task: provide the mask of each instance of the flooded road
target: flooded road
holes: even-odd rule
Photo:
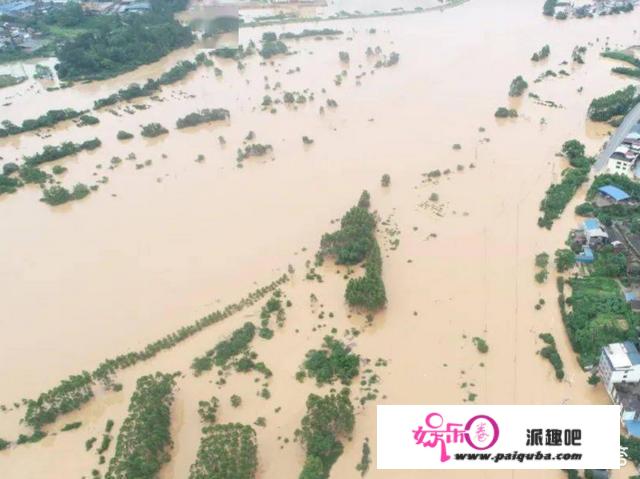
[[[354,342],[359,355],[390,360],[381,370],[380,403],[461,403],[468,395],[461,383],[472,383],[479,404],[608,403],[605,391],[588,385],[572,354],[556,306],[555,277],[542,286],[534,282],[534,255],[559,248],[576,220],[572,213],[577,197],[550,232],[537,227],[538,204],[550,182],[559,180],[565,161],[554,156],[566,139],[577,138],[595,155],[610,129],[588,123],[585,114],[590,100],[629,83],[609,73],[610,63],[598,58],[608,36],[610,46],[637,44],[638,13],[580,21],[557,22],[541,16],[541,1],[474,0],[452,10],[397,17],[325,22],[317,27],[343,29],[341,39],[287,41],[292,54],[263,64],[257,56],[245,59],[242,72],[233,61],[213,59],[224,75],[216,77],[212,68],[201,67],[182,82],[163,88],[160,100],[138,99],[150,108],[97,112],[101,124],[79,128],[69,121],[41,136],[31,132],[0,140],[0,157],[9,162],[41,150],[45,145],[100,137],[103,146],[57,162],[70,170],[60,178],[67,187],[81,181],[91,186],[104,176],[109,180],[84,200],[53,208],[39,202],[40,190],[31,186],[0,198],[0,272],[3,312],[0,318],[0,403],[8,405],[48,389],[70,374],[95,367],[102,359],[138,348],[280,276],[291,263],[297,272],[283,290],[293,302],[285,327],[270,341],[259,341],[254,349],[274,372],[269,402],[257,396],[253,377],[234,375],[223,389],[215,385],[215,375],[191,377],[190,361],[248,319],[259,317],[259,308],[238,314],[152,360],[119,374],[124,391],[100,396],[83,409],[60,420],[53,431],[66,422],[83,421],[80,429],[0,453],[0,478],[89,477],[98,456],[84,451],[84,440],[101,433],[110,417],[120,426],[137,376],[152,371],[184,371],[176,398],[173,435],[176,446],[162,477],[186,477],[198,444],[197,400],[220,397],[222,420],[251,422],[265,416],[267,428],[257,428],[261,479],[296,477],[304,459],[300,445],[277,437],[293,438],[308,393],[317,390],[309,381],[301,385],[293,378],[308,349],[318,347],[331,328],[364,327],[365,320],[349,313],[343,302],[344,281],[330,264],[321,268],[323,283],[305,281],[305,261],[313,258],[321,236],[368,188],[374,208],[400,230],[398,249],[385,248],[383,274],[390,304]],[[192,60],[200,49],[194,47],[115,79],[39,94],[30,82],[0,91],[4,117],[18,123],[57,107],[85,108],[131,82],[158,76],[182,59]],[[375,449],[375,406],[371,401],[358,412],[354,437],[332,470],[332,478],[353,477],[365,436]],[[368,478],[466,477],[563,477],[562,472],[384,472],[371,469]],[[231,121],[176,131],[175,120],[200,108],[228,108]],[[556,382],[551,365],[538,356],[540,331],[554,334],[565,365],[566,381]],[[315,99],[297,107],[276,105],[277,113],[261,110],[262,97],[307,89]],[[273,145],[272,155],[245,160],[243,169],[236,166],[236,151],[251,130],[256,142]],[[514,102],[507,96],[510,81],[519,74],[529,81],[530,91],[564,108],[541,107],[526,96]],[[20,430],[21,410],[0,414],[0,438],[14,438]],[[259,39],[263,31],[301,31],[308,24],[240,30],[241,43]],[[398,51],[401,62],[390,68],[373,68],[380,56],[368,58],[365,51],[378,45],[385,56]],[[152,140],[139,137],[140,125],[160,121],[171,133]],[[498,106],[518,107],[519,119],[498,122],[493,114]],[[320,321],[308,298],[312,292],[334,317]],[[584,65],[571,65],[571,52],[576,45],[588,46]],[[536,65],[529,58],[546,43],[552,48],[549,59]],[[563,68],[571,75],[533,82],[545,70]],[[481,356],[471,342],[472,336],[484,336],[491,350]],[[452,169],[436,183],[424,183],[424,172]],[[242,407],[234,411],[227,400],[235,392],[245,399]],[[422,206],[434,192],[439,196],[438,212]],[[124,143],[116,139],[117,130],[131,131],[136,137]],[[340,63],[338,51],[350,52],[350,65]],[[392,186],[382,189],[379,178],[388,172]],[[548,303],[540,312],[533,309],[540,296]],[[339,86],[333,80],[345,69],[347,73]],[[315,140],[312,146],[302,144],[305,134]],[[338,108],[327,108],[326,99],[335,99]],[[109,170],[113,156],[124,160]],[[380,243],[389,244],[381,226]]]

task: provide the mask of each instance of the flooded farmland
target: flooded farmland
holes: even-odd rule
[[[10,410],[0,414],[0,437],[12,438],[26,431],[20,399],[35,397],[71,374],[95,368],[103,359],[138,349],[294,270],[281,290],[292,303],[285,324],[270,341],[258,339],[253,349],[274,373],[269,381],[270,399],[261,397],[253,376],[235,374],[221,387],[214,372],[195,377],[189,368],[191,362],[248,320],[258,320],[261,304],[245,309],[155,357],[117,374],[122,392],[97,392],[95,400],[46,428],[52,434],[67,422],[82,421],[81,428],[0,452],[0,478],[90,477],[93,469],[106,472],[96,453],[85,451],[85,440],[101,433],[108,418],[121,426],[137,377],[154,371],[179,372],[171,429],[175,445],[161,478],[186,478],[200,439],[197,402],[217,395],[223,420],[249,423],[264,416],[267,427],[258,427],[258,478],[296,478],[305,459],[301,446],[293,440],[314,382],[294,378],[307,350],[318,347],[331,329],[362,331],[349,339],[357,353],[373,361],[383,357],[389,365],[375,369],[380,378],[378,399],[357,407],[355,433],[331,471],[331,478],[353,478],[365,436],[375,452],[375,404],[461,403],[468,398],[467,382],[479,404],[606,404],[609,400],[602,388],[592,388],[574,358],[556,306],[555,278],[540,286],[533,281],[535,254],[560,248],[576,219],[571,212],[584,194],[582,190],[550,232],[537,226],[538,206],[549,183],[559,179],[565,160],[554,156],[566,139],[577,138],[595,155],[610,130],[588,122],[585,114],[590,101],[630,82],[610,73],[611,62],[598,56],[603,48],[638,44],[638,13],[564,22],[542,17],[540,0],[472,0],[455,8],[412,15],[240,29],[239,43],[258,42],[263,32],[298,32],[305,28],[334,28],[344,32],[335,38],[286,40],[292,54],[263,61],[257,55],[243,59],[240,70],[236,61],[211,57],[223,75],[203,66],[156,95],[96,111],[100,124],[80,127],[69,120],[53,128],[0,139],[1,162],[18,162],[50,145],[100,138],[102,147],[54,162],[69,169],[59,178],[66,187],[80,182],[100,187],[82,200],[51,208],[40,201],[41,189],[31,184],[0,199],[0,272],[3,312],[0,318],[0,402]],[[345,269],[328,262],[316,269],[324,281],[307,280],[307,261],[313,262],[322,235],[337,228],[332,223],[356,202],[363,188],[370,192],[372,207],[385,222],[378,227],[388,305],[369,322],[344,304]],[[118,77],[49,92],[34,80],[0,91],[3,118],[18,123],[56,108],[84,109],[131,83],[158,77],[180,60],[192,60],[202,49],[197,45]],[[469,477],[564,477],[562,472],[380,471],[371,468],[368,478]],[[565,381],[556,381],[551,366],[538,355],[540,332],[553,332],[565,365]],[[227,108],[230,120],[176,130],[176,120],[202,108]],[[519,74],[529,80],[530,91],[563,107],[553,108],[507,96],[510,81]],[[269,154],[237,162],[237,151],[252,131],[255,143],[272,145]],[[303,92],[314,100],[263,108],[264,95],[280,99],[285,92]],[[151,139],[140,137],[141,125],[159,121],[170,133]],[[493,114],[499,105],[518,108],[518,119],[498,121]],[[571,64],[571,53],[576,45],[588,46],[584,65]],[[546,43],[552,48],[547,61],[531,63],[531,54]],[[533,82],[544,70],[562,68],[570,75]],[[396,51],[401,57],[396,65],[376,69],[375,63]],[[481,356],[469,338],[484,336],[491,352]],[[427,182],[425,174],[436,169],[452,173]],[[244,398],[239,409],[228,406],[233,393]],[[123,142],[115,136],[120,129],[135,135]],[[380,187],[381,175],[390,174],[391,186]],[[349,64],[340,61],[338,51],[349,52]],[[540,297],[547,301],[542,311],[533,309]],[[381,47],[378,54],[366,55],[367,48]]]

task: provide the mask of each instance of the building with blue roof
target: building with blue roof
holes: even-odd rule
[[[590,219],[586,219],[583,223],[583,227],[585,231],[598,229],[601,228],[601,224],[599,220],[596,218],[588,218]]]
[[[629,194],[617,187],[612,185],[607,185],[599,188],[598,187],[598,191],[604,196],[616,202],[619,202],[627,200],[631,198]]]
[[[34,8],[35,4],[33,1],[15,1],[13,2],[9,2],[0,4],[0,14],[14,14],[28,10]]]
[[[621,406],[621,420],[630,435],[636,437],[640,437],[640,383],[631,383],[623,382],[615,385],[613,398],[615,403]]]
[[[594,259],[594,255],[593,251],[590,247],[586,246],[584,246],[582,252],[576,255],[576,261],[584,264],[593,263]]]
[[[597,248],[609,243],[609,236],[600,222],[597,218],[589,218],[584,221],[582,226],[587,246],[591,248]]]

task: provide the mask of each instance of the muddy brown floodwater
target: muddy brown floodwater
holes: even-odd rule
[[[0,287],[2,302],[0,321],[0,402],[8,405],[51,388],[67,375],[95,367],[101,360],[142,346],[278,277],[291,263],[297,272],[282,289],[293,302],[285,325],[271,341],[256,339],[254,349],[275,374],[270,382],[271,400],[260,399],[252,376],[233,375],[222,389],[215,385],[215,372],[194,379],[188,364],[245,320],[258,318],[259,306],[246,310],[147,362],[118,374],[124,391],[99,395],[85,407],[46,429],[53,433],[67,422],[82,421],[83,427],[0,453],[0,477],[11,479],[90,477],[93,467],[105,472],[94,452],[84,452],[84,440],[100,435],[109,417],[120,427],[137,376],[152,371],[183,371],[174,407],[172,461],[162,470],[162,478],[186,478],[200,438],[196,401],[216,395],[221,399],[221,420],[253,423],[258,416],[266,417],[267,427],[257,427],[261,479],[296,478],[304,459],[300,445],[289,440],[303,415],[305,396],[317,387],[293,379],[307,349],[317,347],[330,329],[362,328],[364,332],[352,341],[359,355],[389,360],[388,367],[375,369],[381,377],[379,403],[461,403],[469,392],[460,385],[467,381],[480,404],[605,404],[608,400],[602,388],[590,388],[569,347],[556,305],[555,277],[542,286],[534,283],[534,254],[559,248],[577,219],[571,213],[583,189],[550,232],[536,227],[539,202],[549,184],[559,178],[565,161],[554,156],[565,139],[578,138],[595,154],[609,130],[586,122],[585,113],[590,100],[629,83],[610,73],[611,62],[598,57],[607,40],[612,47],[638,43],[638,13],[589,20],[558,22],[541,16],[541,0],[474,0],[447,11],[395,17],[326,22],[318,26],[345,30],[342,39],[288,41],[295,53],[262,66],[258,57],[248,58],[243,72],[233,62],[215,59],[224,76],[202,67],[179,83],[163,88],[160,101],[136,99],[150,109],[96,113],[101,124],[79,128],[70,121],[41,135],[29,133],[0,140],[0,157],[9,162],[41,150],[44,145],[100,137],[103,147],[55,162],[69,167],[62,184],[108,182],[86,199],[55,208],[42,204],[37,186],[0,198]],[[362,317],[350,315],[343,301],[344,280],[331,264],[320,268],[324,283],[306,281],[304,264],[316,251],[321,236],[355,201],[363,188],[371,191],[373,208],[400,230],[398,249],[384,248],[384,277],[390,305],[367,328]],[[158,76],[180,59],[193,59],[200,49],[194,47],[117,78],[47,93],[30,82],[0,92],[3,117],[18,122],[57,107],[84,108],[131,82]],[[330,474],[335,478],[355,477],[363,439],[369,437],[375,452],[375,400],[358,409],[356,432]],[[561,471],[505,472],[376,471],[373,465],[368,478],[478,477],[561,478]],[[525,97],[517,103],[519,119],[499,122],[492,116],[498,106],[509,106],[508,85],[520,73],[530,82],[530,90],[564,108],[546,108]],[[229,108],[232,121],[177,131],[175,119],[200,108]],[[315,101],[294,108],[277,105],[277,114],[260,111],[262,96],[307,89],[315,94]],[[556,382],[552,367],[538,355],[540,331],[553,333],[565,364],[566,380]],[[272,144],[274,154],[236,166],[236,151],[249,131],[255,131],[255,142]],[[0,438],[13,439],[23,430],[21,408],[0,415]],[[376,70],[364,51],[369,46],[400,53],[399,64]],[[171,133],[150,141],[139,136],[140,125],[154,121],[164,124]],[[311,24],[240,31],[241,42],[259,38],[263,31],[299,31]],[[571,53],[575,45],[590,45],[583,65],[571,65]],[[435,183],[423,183],[423,173],[436,169],[454,171]],[[552,48],[549,59],[537,65],[528,59],[546,43]],[[541,72],[563,68],[571,75],[532,83]],[[320,320],[309,302],[311,292],[333,317]],[[480,356],[470,341],[480,335],[489,343],[490,353]],[[419,206],[437,192],[442,213]],[[137,157],[109,170],[110,159],[132,153]],[[233,393],[243,396],[243,406],[232,410],[227,399]],[[137,136],[124,143],[115,138],[120,128]],[[336,99],[338,108],[317,112],[328,98]],[[350,52],[350,66],[339,63],[339,50]],[[390,173],[392,186],[382,189],[379,177]],[[282,92],[265,91],[266,84],[282,83]],[[339,87],[334,77],[346,68],[347,76]],[[540,297],[548,303],[540,312],[533,309]],[[311,147],[302,144],[303,134],[315,139]],[[389,244],[382,227],[380,243]],[[141,170],[135,164],[153,161]]]

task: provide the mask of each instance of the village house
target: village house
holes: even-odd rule
[[[636,124],[631,130],[612,154],[608,160],[607,165],[607,172],[614,174],[622,174],[634,178],[640,178],[640,124]]]
[[[612,343],[602,348],[598,370],[602,382],[613,403],[621,406],[621,421],[631,436],[640,437],[640,354],[635,344],[629,340],[622,343]]]
[[[589,218],[583,222],[583,229],[586,242],[586,245],[591,248],[597,248],[609,243],[609,237],[603,226],[597,218]]]
[[[621,383],[640,383],[640,353],[634,343],[630,341],[626,341],[622,343],[613,343],[603,347],[600,358],[598,369],[601,379],[611,399],[616,403],[615,394],[615,385]]]

